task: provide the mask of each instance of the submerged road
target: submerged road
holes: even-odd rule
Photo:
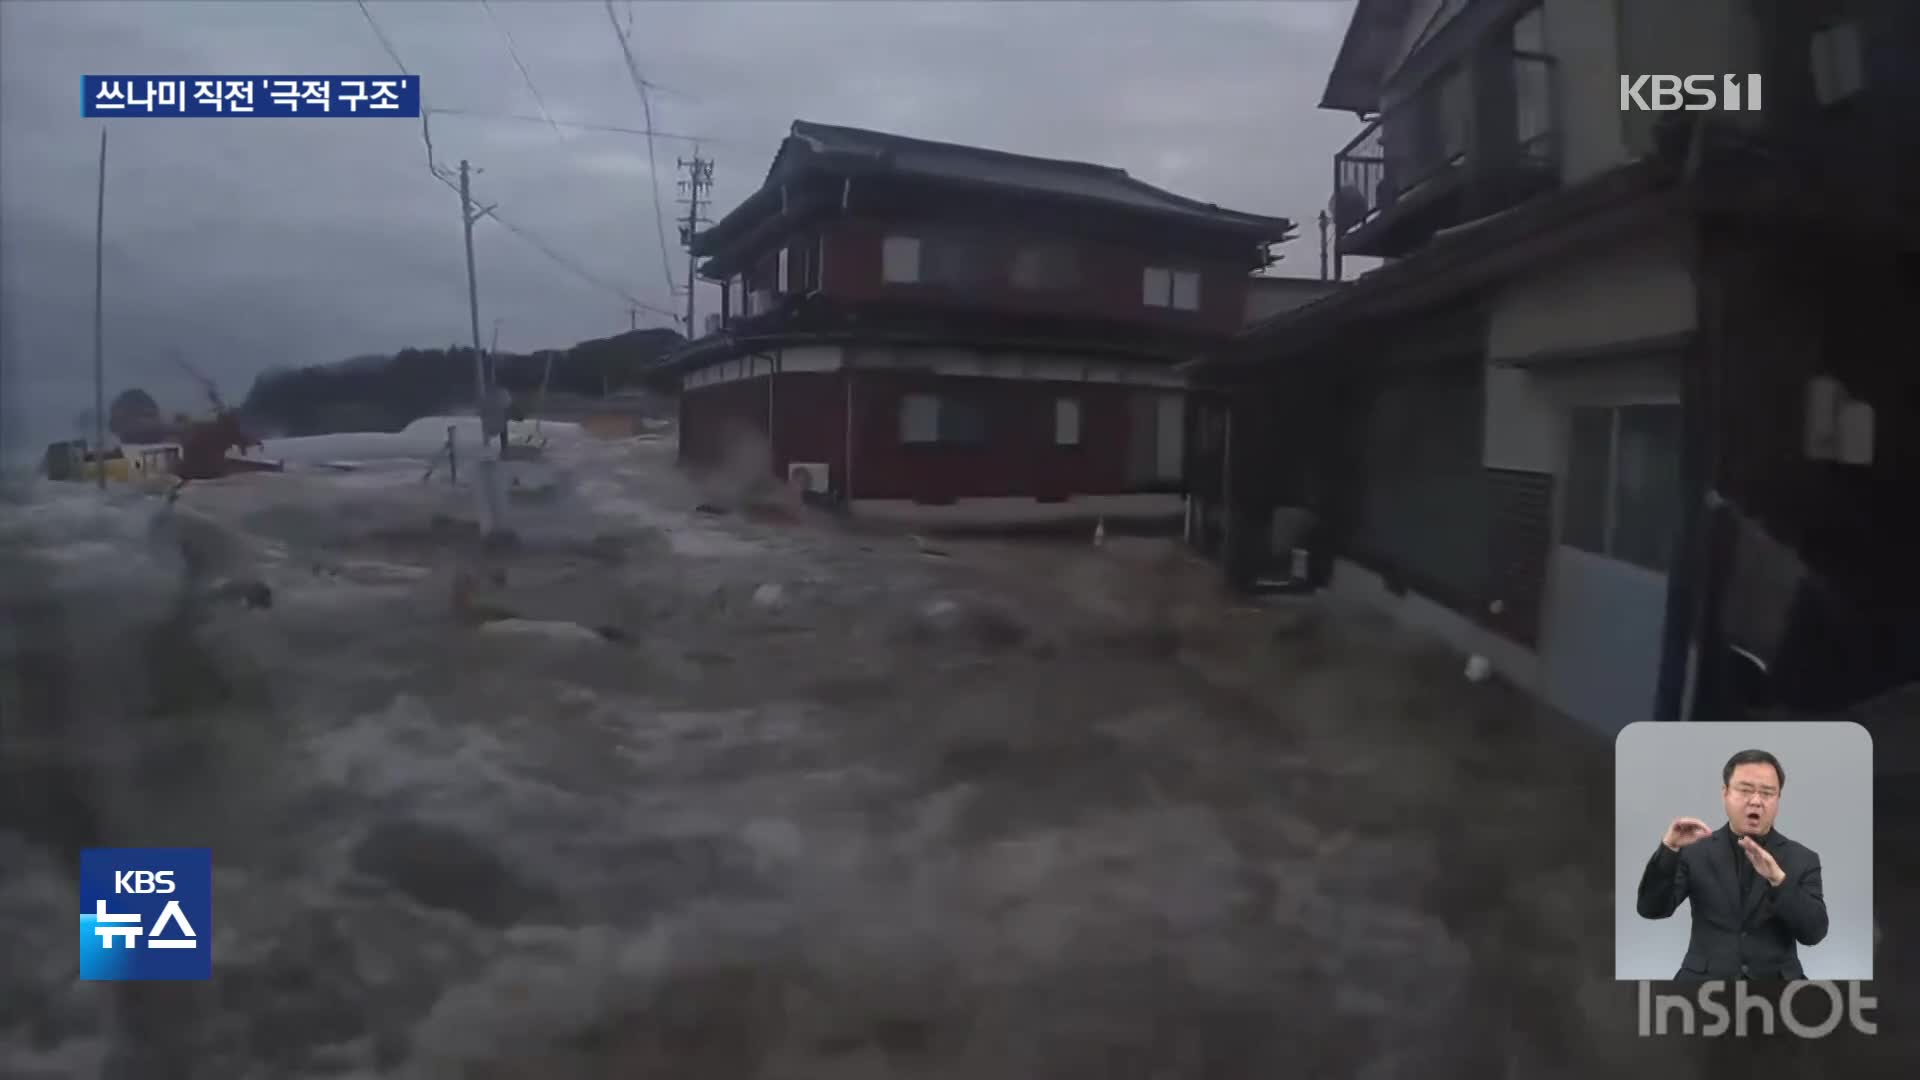
[[[1232,611],[1212,594],[1210,573],[1148,546],[954,544],[854,533],[809,515],[746,515],[672,469],[670,443],[559,440],[513,499],[520,544],[483,559],[474,546],[466,498],[403,463],[243,477],[190,488],[170,517],[151,499],[42,489],[0,510],[8,624],[0,861],[0,1073],[12,1077],[509,1077],[1296,1078],[1705,1076],[1764,1059],[1803,1077],[1896,1075],[1893,1039],[1737,1046],[1636,1038],[1633,987],[1612,983],[1610,748],[1495,684],[1467,684],[1455,659],[1362,616],[1305,601],[1277,611]],[[216,974],[203,984],[85,984],[73,980],[73,848],[91,844],[212,846],[216,869]],[[231,576],[267,583],[273,606],[248,609],[215,586]],[[203,579],[187,596],[182,549]]]

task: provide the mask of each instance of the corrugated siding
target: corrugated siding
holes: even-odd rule
[[[1503,634],[1529,646],[1537,645],[1553,529],[1554,477],[1549,473],[1487,468],[1486,479],[1491,514],[1485,599],[1487,603],[1485,623]]]
[[[1391,576],[1452,606],[1477,610],[1485,582],[1489,549],[1488,489],[1482,462],[1483,366],[1477,359],[1397,374],[1375,396],[1368,411],[1362,504],[1356,548]]]

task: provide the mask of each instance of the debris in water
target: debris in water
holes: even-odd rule
[[[908,539],[912,541],[921,554],[933,557],[949,558],[949,553],[939,548],[933,546],[922,536],[910,534]]]
[[[483,633],[520,635],[541,637],[551,641],[602,644],[612,639],[602,631],[589,628],[577,623],[561,620],[541,620],[518,618],[504,618],[485,622],[480,628]]]
[[[473,838],[448,826],[416,821],[392,821],[373,826],[353,851],[352,862],[358,871],[386,883],[424,906],[457,912],[485,926],[510,926],[535,910],[551,905],[551,897],[523,878],[502,859]]]
[[[785,596],[783,587],[776,583],[766,583],[757,587],[752,596],[752,602],[754,606],[763,610],[775,610],[784,605]]]

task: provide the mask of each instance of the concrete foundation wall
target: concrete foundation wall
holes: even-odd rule
[[[1500,675],[1528,693],[1538,693],[1541,687],[1538,656],[1530,649],[1510,641],[1458,613],[1410,590],[1397,595],[1387,589],[1380,575],[1348,560],[1336,560],[1329,591],[1335,602],[1383,612],[1403,627],[1432,635],[1463,654],[1485,655]]]

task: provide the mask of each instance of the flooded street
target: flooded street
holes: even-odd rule
[[[680,477],[666,439],[607,443],[560,437],[511,503],[518,545],[482,558],[465,494],[406,461],[233,478],[188,488],[172,513],[158,499],[47,485],[0,513],[9,612],[0,840],[0,1074],[19,1077],[1515,1077],[1695,1075],[1688,1045],[1634,1038],[1633,988],[1612,983],[1609,750],[1497,684],[1468,684],[1456,659],[1362,616],[1308,601],[1236,611],[1215,595],[1213,573],[1146,541],[1012,545],[859,534],[811,511],[751,515]],[[215,864],[215,977],[204,984],[81,983],[74,980],[74,847],[209,845]],[[249,608],[222,578],[265,583],[272,605]],[[1795,1075],[1870,1075],[1830,1054]]]

